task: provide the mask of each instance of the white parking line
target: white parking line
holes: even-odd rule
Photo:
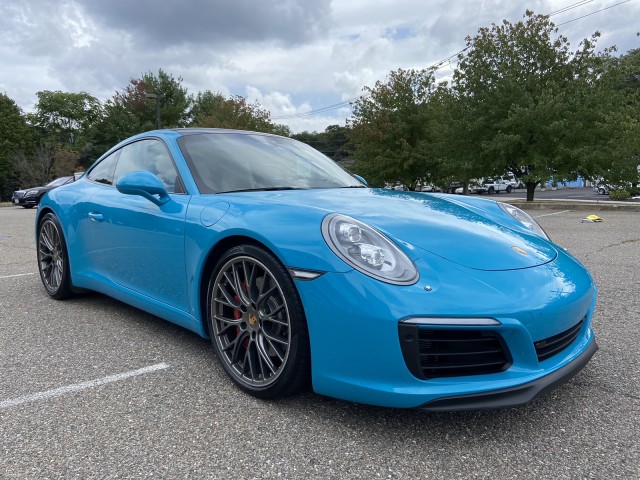
[[[25,273],[21,274],[17,274],[4,276],[0,276],[0,279],[12,278],[19,277],[23,276],[34,275],[34,273]]]
[[[160,363],[146,367],[140,369],[112,375],[93,380],[36,393],[12,399],[0,401],[0,410],[27,403],[59,396],[102,385],[119,381],[132,377],[141,375],[155,371],[165,369],[170,367],[168,364]]]
[[[556,215],[569,212],[572,210],[564,210],[566,211],[557,212],[546,214],[535,216],[532,218],[539,218],[549,216]]]

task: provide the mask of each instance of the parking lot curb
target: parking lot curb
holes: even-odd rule
[[[640,212],[640,203],[634,202],[591,201],[561,200],[547,200],[533,201],[529,202],[524,199],[518,198],[502,198],[504,202],[526,209],[536,210],[549,209],[555,209],[560,208],[569,210],[590,211],[617,211]]]

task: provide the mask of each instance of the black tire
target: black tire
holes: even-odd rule
[[[207,319],[213,348],[222,366],[231,379],[244,391],[258,398],[276,398],[296,393],[308,386],[310,379],[310,346],[307,325],[302,304],[292,279],[286,269],[271,253],[252,245],[241,245],[230,249],[221,256],[214,269],[209,283],[207,297]]]
[[[41,220],[38,226],[37,251],[39,273],[43,284],[49,296],[57,300],[62,300],[72,296],[71,275],[66,243],[64,237],[62,228],[58,219],[53,213],[47,213]]]
[[[511,186],[507,186],[506,191],[506,193],[510,194],[512,192],[512,188]]]
[[[494,187],[489,187],[488,192],[486,193],[490,194],[493,194],[495,191]]]
[[[36,205],[23,205],[23,208],[28,209],[30,209],[34,207]]]

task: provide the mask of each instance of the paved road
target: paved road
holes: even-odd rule
[[[602,212],[605,223],[581,223],[582,212],[532,211],[553,239],[570,250],[587,265],[599,285],[600,295],[594,326],[601,349],[585,369],[562,388],[528,406],[514,410],[438,414],[377,408],[333,400],[309,393],[277,402],[262,401],[246,396],[231,385],[216,362],[208,342],[187,331],[101,295],[90,294],[65,302],[54,302],[45,295],[36,272],[32,222],[36,211],[7,207],[0,210],[0,479],[48,478],[333,478],[338,479],[409,478],[574,479],[578,478],[627,479],[640,478],[640,330],[638,326],[640,271],[640,213]],[[67,387],[52,398],[33,394]]]

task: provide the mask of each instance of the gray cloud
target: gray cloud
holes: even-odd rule
[[[181,0],[113,0],[109,1],[77,0],[87,14],[98,23],[127,32],[148,44],[154,44],[160,47],[184,43],[201,44],[227,44],[233,42],[250,42],[273,41],[284,44],[295,45],[309,41],[326,29],[330,18],[330,0],[281,0],[274,2],[247,0],[192,0],[188,2]]]
[[[6,93],[27,111],[33,107],[38,90],[86,91],[104,101],[145,72],[156,72],[161,69],[183,79],[191,94],[208,89],[229,94],[245,95],[269,108],[274,117],[318,109],[360,95],[365,85],[371,86],[398,68],[424,68],[464,48],[465,35],[474,35],[480,27],[506,19],[512,22],[520,20],[527,7],[539,13],[550,13],[572,3],[565,0],[376,0],[295,0],[22,0],[18,1],[0,0],[0,92]],[[629,2],[560,27],[560,32],[568,36],[574,50],[581,39],[600,29],[603,35],[598,44],[601,48],[617,43],[620,54],[639,46],[640,39],[635,36],[640,10],[639,2]],[[320,115],[284,120],[295,130],[321,130],[328,124],[343,123],[348,112],[336,110]],[[613,4],[613,0],[596,0],[553,18],[559,24]],[[449,78],[456,61],[437,72],[439,81]]]

